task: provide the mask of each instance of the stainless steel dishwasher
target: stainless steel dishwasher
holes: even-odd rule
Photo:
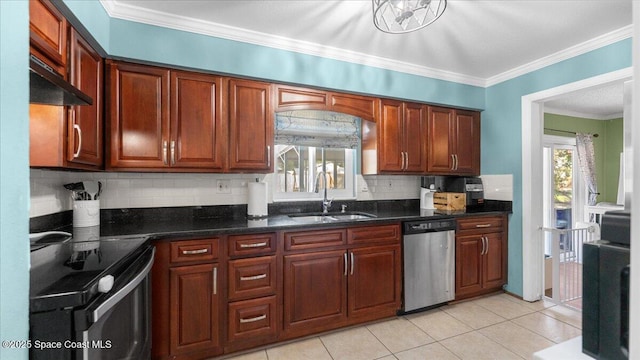
[[[454,299],[455,281],[455,237],[456,221],[451,218],[439,218],[441,219],[405,222],[403,226],[404,293],[403,312],[409,312],[431,307]]]

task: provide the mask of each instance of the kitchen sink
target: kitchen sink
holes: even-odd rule
[[[287,215],[295,221],[303,223],[323,223],[344,221],[366,219],[371,218],[375,218],[376,216],[372,214],[365,213],[359,212],[347,212],[343,213],[329,213],[325,214],[321,213],[305,213],[293,214]]]

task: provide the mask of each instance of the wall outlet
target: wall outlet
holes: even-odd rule
[[[231,194],[230,181],[231,180],[217,180],[216,193],[221,194]]]

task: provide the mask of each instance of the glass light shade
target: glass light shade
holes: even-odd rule
[[[405,33],[417,30],[425,27],[433,22],[442,15],[446,7],[446,0],[372,0],[373,4],[373,18],[375,26],[383,32],[392,33]]]

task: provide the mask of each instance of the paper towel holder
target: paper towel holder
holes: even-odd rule
[[[258,178],[256,178],[256,181],[248,184],[248,194],[247,215],[248,219],[252,220],[261,219],[268,217],[267,190],[267,186],[266,182],[260,182]]]

